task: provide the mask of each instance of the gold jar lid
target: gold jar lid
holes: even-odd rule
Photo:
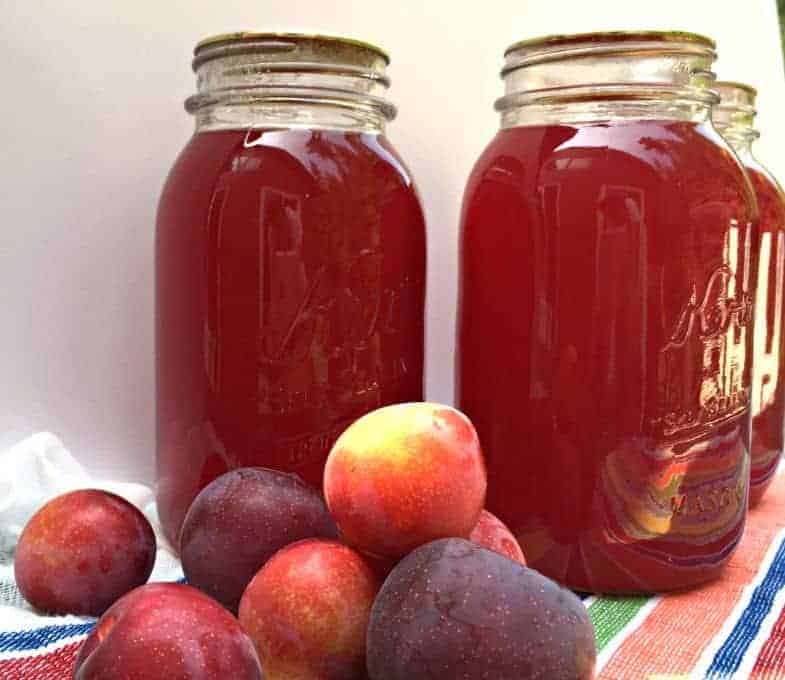
[[[352,38],[330,35],[289,32],[254,31],[240,31],[209,36],[199,41],[194,48],[194,69],[209,59],[224,55],[228,50],[235,54],[246,52],[263,52],[301,51],[329,56],[339,61],[367,63],[382,60],[386,66],[390,63],[390,57],[383,49],[373,44]]]
[[[748,84],[737,81],[730,81],[724,80],[715,82],[715,87],[722,96],[724,94],[728,97],[732,95],[745,99],[754,101],[758,94],[758,90],[754,87]]]
[[[517,68],[542,63],[572,59],[578,57],[617,57],[625,55],[655,54],[659,52],[674,54],[704,55],[712,61],[716,58],[716,43],[710,38],[699,34],[682,31],[655,31],[615,31],[543,36],[519,41],[508,47],[504,54],[505,60],[502,76]]]
[[[193,66],[197,82],[197,93],[186,100],[186,108],[191,114],[221,102],[274,106],[290,103],[315,104],[352,111],[348,115],[372,117],[380,115],[387,120],[393,120],[396,108],[384,97],[391,83],[386,72],[390,59],[384,51],[372,44],[350,38],[326,35],[290,32],[244,31],[215,35],[201,40],[194,48]],[[313,113],[306,110],[302,112],[304,119],[313,120]]]
[[[711,67],[716,58],[715,42],[706,36],[684,31],[637,30],[551,35],[523,40],[515,43],[506,50],[501,74],[505,84],[505,95],[497,101],[496,108],[502,112],[513,111],[525,104],[545,104],[616,100],[678,101],[702,106],[715,104],[719,98],[711,88],[715,78]]]
[[[758,92],[756,88],[745,83],[732,81],[716,81],[712,87],[719,95],[721,101],[713,108],[712,117],[714,124],[723,135],[757,138],[759,134],[754,128],[754,120],[757,113],[755,106]]]
[[[553,34],[519,41],[511,45],[505,52],[505,56],[512,52],[523,49],[544,48],[555,46],[571,47],[578,44],[656,42],[682,42],[693,43],[712,49],[716,49],[716,42],[709,37],[696,33],[684,31],[669,31],[641,30],[639,31],[623,31],[589,32],[573,34]]]

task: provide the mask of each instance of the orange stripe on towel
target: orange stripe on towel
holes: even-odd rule
[[[656,675],[670,675],[687,674],[694,668],[703,650],[720,630],[739,598],[745,586],[753,580],[774,536],[785,524],[785,475],[778,475],[761,504],[750,513],[743,539],[719,580],[688,592],[671,594],[663,598],[642,624],[621,645],[599,675],[599,679],[618,680],[638,680]]]

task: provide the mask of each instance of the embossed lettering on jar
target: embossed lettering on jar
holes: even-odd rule
[[[194,64],[199,91],[185,105],[196,118],[196,131],[177,160],[166,183],[159,206],[156,249],[156,317],[159,508],[166,532],[174,541],[191,499],[211,480],[232,467],[260,465],[296,472],[318,487],[329,446],[353,419],[381,405],[422,399],[425,265],[425,233],[423,215],[411,175],[383,133],[396,110],[383,96],[389,84],[385,71],[389,59],[378,48],[351,40],[319,36],[243,33],[210,38],[196,46]]]
[[[738,161],[711,123],[714,45],[709,39],[686,33],[641,32],[559,36],[520,43],[508,49],[503,74],[507,93],[498,101],[502,128],[479,159],[468,182],[463,204],[456,400],[477,426],[487,460],[489,479],[488,507],[516,533],[531,566],[575,589],[615,592],[641,592],[679,588],[716,578],[740,539],[746,518],[749,474],[752,318],[756,270],[757,216],[753,192]]]
[[[785,371],[782,363],[785,356],[785,306],[783,302],[785,267],[785,197],[778,182],[753,155],[752,144],[760,135],[754,128],[756,89],[740,83],[722,82],[715,86],[721,97],[720,104],[713,109],[713,120],[716,127],[734,149],[745,168],[755,191],[760,215],[760,233],[757,251],[759,265],[755,309],[753,380],[751,403],[752,427],[750,505],[754,506],[760,501],[773,478],[783,453],[785,430]]]

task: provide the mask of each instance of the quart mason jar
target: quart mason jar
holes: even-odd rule
[[[234,467],[261,465],[294,472],[319,487],[324,461],[334,440],[353,419],[384,404],[422,400],[426,240],[423,213],[411,175],[383,132],[396,111],[385,98],[387,56],[376,47],[348,39],[294,34],[240,33],[209,38],[197,45],[193,62],[198,90],[185,104],[196,120],[196,130],[169,174],[159,205],[156,247],[157,455],[159,511],[167,534],[175,543],[185,511],[198,491],[215,477]]]
[[[782,363],[785,358],[785,307],[783,303],[785,263],[785,197],[777,181],[758,161],[752,153],[752,142],[760,136],[753,126],[757,91],[742,83],[722,82],[715,85],[722,101],[713,110],[714,125],[734,149],[745,168],[755,191],[759,210],[759,241],[757,251],[759,265],[755,303],[753,381],[751,402],[752,430],[750,505],[757,504],[770,484],[782,455],[785,432],[785,371]]]
[[[465,193],[462,218],[456,400],[477,426],[487,460],[489,479],[488,505],[516,534],[532,567],[574,589],[604,592],[646,592],[682,588],[716,577],[740,540],[747,512],[750,456],[750,395],[757,216],[753,191],[738,160],[711,124],[714,42],[694,34],[661,32],[620,32],[548,37],[518,43],[507,50],[503,72],[506,93],[497,103],[502,127],[473,168]]]

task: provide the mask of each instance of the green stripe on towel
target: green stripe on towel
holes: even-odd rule
[[[637,597],[601,597],[590,604],[587,611],[594,626],[598,651],[600,650],[628,625],[629,623],[650,598],[645,596]]]

